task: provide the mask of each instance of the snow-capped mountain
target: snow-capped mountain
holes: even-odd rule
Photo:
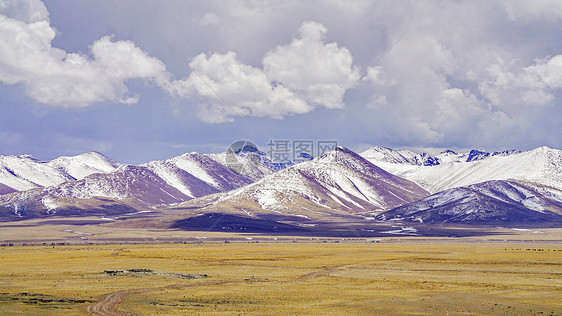
[[[76,179],[82,179],[94,173],[107,173],[115,170],[122,165],[122,164],[103,155],[97,152],[89,152],[74,156],[62,156],[47,163],[49,165],[62,171]]]
[[[470,185],[490,180],[504,180],[511,179],[531,181],[562,189],[562,151],[543,146],[529,151],[521,152],[513,151],[497,152],[491,154],[479,151],[472,151],[467,154],[460,154],[450,151],[446,151],[435,157],[441,163],[431,166],[423,166],[406,163],[389,162],[388,160],[382,160],[373,154],[370,150],[361,154],[361,155],[386,171],[409,180],[413,181],[425,189],[433,193],[452,188]]]
[[[353,152],[343,147],[338,148],[310,161],[300,163],[267,176],[256,182],[240,189],[230,192],[205,209],[207,211],[213,211],[238,210],[251,216],[256,212],[277,213],[307,217],[314,217],[318,215],[346,215],[359,213],[370,214],[377,214],[382,211],[417,200],[428,195],[427,192],[412,182],[393,175],[379,168]]]
[[[557,189],[537,184],[526,182],[494,180],[463,187],[449,189],[432,195],[420,200],[380,214],[376,218],[380,220],[394,220],[435,224],[451,223],[497,225],[506,225],[528,223],[536,223],[547,224],[562,223],[562,191]]]
[[[521,151],[511,150],[500,151],[491,153],[480,150],[472,150],[467,153],[460,153],[450,150],[446,150],[435,156],[432,156],[426,153],[418,153],[408,150],[396,150],[389,148],[380,146],[376,146],[361,153],[360,155],[373,163],[378,162],[400,164],[406,164],[418,166],[433,166],[453,162],[470,162],[479,160],[483,160],[489,157],[500,156],[506,156],[518,153]]]
[[[441,162],[436,158],[431,156],[426,153],[419,154],[409,150],[395,150],[386,147],[376,146],[365,151],[361,153],[361,156],[372,162],[383,162],[399,164],[407,164],[421,166],[430,166],[437,165]]]
[[[71,157],[60,157],[51,161],[42,161],[30,155],[8,156],[0,156],[0,183],[8,186],[19,191],[22,191],[34,188],[57,185],[69,181],[80,179],[92,174],[101,172],[106,173],[114,170],[121,165],[121,164],[102,155],[96,152],[91,152]]]
[[[254,181],[257,181],[265,176],[286,168],[301,162],[312,160],[312,156],[305,153],[301,153],[296,161],[288,161],[282,162],[274,161],[270,156],[254,147],[244,148],[236,152],[229,151],[217,154],[207,154],[208,157],[232,169],[238,173],[246,176]]]
[[[205,155],[218,163],[228,168],[241,175],[245,176],[253,181],[256,181],[276,171],[263,161],[268,157],[259,154],[259,153],[244,154],[228,152],[222,152],[224,153],[210,154]]]
[[[19,191],[45,186],[56,185],[68,181],[76,180],[74,178],[63,171],[51,166],[46,162],[41,161],[30,155],[19,155],[17,156],[0,156],[0,183],[1,183]]]
[[[562,209],[562,151],[543,147],[524,152],[512,151],[490,153],[476,150],[464,154],[447,150],[435,156],[381,147],[375,147],[359,155],[343,147],[338,148],[319,157],[299,163],[278,163],[258,150],[243,150],[234,153],[206,154],[190,153],[160,161],[152,161],[139,166],[123,165],[98,153],[92,152],[72,157],[62,157],[49,161],[41,161],[31,156],[0,156],[0,213],[15,217],[100,213],[107,214],[152,209],[156,206],[180,203],[195,199],[189,208],[204,213],[233,213],[249,217],[271,214],[296,216],[303,219],[350,218],[372,217],[392,209],[379,218],[392,219],[401,218],[428,223],[449,222],[477,222],[483,218],[498,221],[534,222],[548,220],[556,221]],[[425,199],[431,192],[440,192],[432,197]]]
[[[131,210],[135,206],[147,207],[153,205],[177,203],[191,199],[175,188],[169,185],[146,167],[123,165],[111,173],[96,173],[76,181],[67,182],[54,186],[33,189],[0,196],[0,207],[9,210],[16,215],[24,217],[29,214],[37,215],[38,214],[47,215],[56,213],[60,210],[68,212],[67,199],[77,199],[86,200],[96,197],[117,200],[122,200],[130,204],[127,210]],[[87,207],[82,210],[76,210],[82,213],[87,213]]]
[[[6,212],[12,214],[27,214],[43,215],[68,213],[68,205],[78,210],[83,200],[85,209],[91,206],[86,200],[94,198],[110,199],[124,203],[117,203],[118,208],[129,211],[135,207],[145,208],[149,206],[181,202],[215,193],[229,191],[247,185],[274,171],[261,162],[251,164],[253,178],[236,172],[230,161],[217,162],[221,155],[216,155],[213,160],[209,155],[194,153],[185,154],[166,160],[149,162],[140,166],[124,165],[94,152],[71,157],[61,157],[48,162],[40,161],[30,156],[11,156],[3,157],[7,182],[19,184],[22,192],[8,194],[15,190],[7,185],[2,184],[1,189],[0,207]],[[250,162],[249,155],[236,154],[237,160]]]
[[[440,164],[454,162],[460,163],[463,162],[469,162],[486,159],[490,157],[499,156],[508,156],[514,154],[520,153],[520,151],[515,150],[511,150],[497,151],[492,153],[480,150],[474,149],[467,153],[458,153],[451,150],[446,150],[435,156],[434,157]]]
[[[228,191],[234,189],[244,186],[253,182],[251,178],[236,172],[232,169],[220,163],[206,155],[197,153],[187,153],[167,160],[159,161],[153,161],[142,165],[150,170],[166,181],[167,184],[174,187],[186,195],[192,198],[199,197],[209,194]]]

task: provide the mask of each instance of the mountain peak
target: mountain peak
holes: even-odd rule
[[[490,156],[490,153],[480,150],[478,150],[474,149],[470,151],[466,160],[466,162],[468,162],[480,160],[484,159]]]
[[[352,159],[353,160],[358,160],[362,161],[365,160],[364,158],[352,151],[345,147],[341,146],[337,146],[332,150],[326,152],[320,156],[313,160],[314,161],[340,162],[346,160]]]
[[[468,186],[448,189],[414,202],[394,209],[379,215],[377,218],[383,220],[391,220],[414,221],[425,223],[455,223],[489,225],[518,225],[522,223],[546,223],[562,222],[562,202],[552,198],[555,188],[550,192],[543,187],[513,181],[493,180],[479,183]]]
[[[316,217],[322,213],[328,214],[341,213],[347,214],[357,212],[376,212],[413,201],[426,196],[427,192],[412,182],[393,175],[376,166],[354,152],[343,146],[338,146],[332,150],[310,161],[303,162],[267,176],[250,185],[230,193],[211,206],[208,210],[223,210],[229,207],[242,210],[247,213],[272,211],[295,215]]]
[[[109,159],[108,157],[104,155],[97,151],[89,151],[78,155],[75,157],[100,157],[104,158]]]
[[[11,156],[16,158],[30,160],[37,162],[41,161],[40,160],[31,154],[23,154],[19,155]]]
[[[529,151],[534,152],[548,152],[559,151],[561,150],[551,148],[547,146],[541,146]]]
[[[452,150],[448,149],[447,149],[443,151],[439,154],[448,155],[457,155],[458,153]]]
[[[419,154],[409,150],[396,150],[389,148],[380,146],[376,146],[361,153],[361,156],[371,161],[400,164],[406,164],[422,166],[430,166],[439,165],[440,163],[439,159],[428,154],[424,153]]]

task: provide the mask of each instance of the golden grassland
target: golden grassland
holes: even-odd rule
[[[249,314],[290,315],[375,314],[504,314],[541,315],[562,314],[562,245],[558,243],[487,244],[482,243],[270,243],[95,245],[12,247],[0,248],[0,314],[153,314]],[[167,273],[208,274],[210,278],[180,279],[169,274],[142,276],[118,276],[106,274],[104,270],[123,270],[127,269],[150,269]]]

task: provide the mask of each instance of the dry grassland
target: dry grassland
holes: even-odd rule
[[[318,315],[369,314],[483,314],[562,315],[562,246],[558,244],[540,244],[406,243],[345,244],[325,243],[306,244],[280,243],[231,243],[217,244],[113,245],[8,247],[0,248],[0,314],[49,314],[66,315],[90,313],[107,315],[134,314],[202,314]],[[163,273],[123,275],[111,275],[104,270],[149,269]],[[182,279],[174,276],[178,274],[208,274],[209,278]]]

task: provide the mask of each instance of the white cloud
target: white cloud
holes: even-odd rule
[[[279,46],[267,53],[263,59],[263,69],[240,62],[234,52],[201,54],[193,58],[189,65],[195,71],[183,80],[174,80],[160,60],[150,56],[130,41],[114,41],[111,36],[106,36],[91,44],[89,54],[71,53],[51,46],[57,32],[50,24],[45,6],[39,1],[29,1],[26,5],[12,6],[2,2],[3,12],[9,12],[14,18],[0,14],[0,82],[7,84],[21,84],[25,86],[28,95],[40,103],[68,108],[89,106],[94,103],[107,101],[117,103],[129,104],[138,102],[138,96],[130,95],[126,82],[132,79],[143,79],[151,81],[173,95],[192,99],[199,104],[199,117],[207,122],[219,123],[232,120],[238,116],[269,117],[279,119],[289,115],[311,112],[316,105],[331,106],[342,96],[345,90],[359,77],[357,68],[353,66],[353,58],[349,50],[334,43],[324,43],[326,29],[323,25],[315,22],[306,22],[301,25],[298,36],[288,46]],[[219,23],[219,17],[214,13],[203,14],[199,21],[203,26]]]
[[[553,57],[537,60],[534,65],[523,67],[502,62],[489,66],[482,75],[476,76],[474,79],[478,81],[478,87],[483,96],[487,98],[493,106],[502,108],[511,107],[516,105],[523,106],[548,105],[554,100],[553,92],[562,88],[562,55],[558,55]]]
[[[152,51],[159,49],[159,56],[171,56],[164,44],[156,42],[149,26],[154,26],[179,54],[190,53],[190,65],[211,85],[212,89],[194,73],[181,80],[174,80],[160,61],[151,57],[134,43],[105,37],[93,43],[86,54],[74,54],[52,47],[56,31],[49,23],[49,14],[41,1],[0,1],[0,14],[5,15],[0,26],[0,82],[25,86],[32,97],[47,104],[67,106],[86,106],[99,101],[134,103],[139,99],[127,87],[127,80],[138,78],[152,81],[173,96],[185,97],[186,111],[198,110],[200,118],[208,122],[234,121],[238,115],[279,118],[310,112],[319,107],[330,107],[357,78],[407,29],[415,23],[413,30],[381,60],[366,78],[372,85],[360,85],[345,101],[352,102],[346,111],[333,111],[334,117],[341,114],[342,125],[351,126],[374,142],[403,145],[408,143],[438,147],[453,144],[466,147],[484,141],[493,146],[509,140],[513,143],[530,138],[551,140],[551,144],[559,143],[560,124],[555,120],[560,114],[562,48],[558,33],[562,12],[561,1],[477,1],[471,2],[397,1],[265,1],[203,2],[196,4],[170,2],[159,4],[158,11],[146,13],[147,2],[140,1],[133,7],[126,3],[99,6],[101,12],[112,12],[104,22],[118,34],[129,34]],[[55,21],[68,36],[68,21]],[[62,40],[70,46],[76,44],[70,35]],[[84,35],[90,35],[88,28],[83,27]],[[88,3],[76,7],[89,8]],[[226,100],[227,106],[215,92]]]
[[[502,2],[507,12],[509,20],[526,20],[540,18],[545,18],[549,20],[557,20],[562,18],[562,2],[558,0],[535,0],[531,1],[523,0],[503,0]]]
[[[289,45],[277,47],[267,53],[263,59],[264,70],[269,79],[279,82],[298,94],[311,103],[331,107],[359,77],[358,69],[353,66],[353,58],[349,50],[344,47],[340,47],[335,43],[324,43],[324,38],[327,31],[325,26],[317,22],[307,21],[302,24],[299,30],[299,37],[293,40]]]
[[[31,97],[41,103],[57,106],[70,107],[84,107],[96,102],[107,101],[130,104],[136,102],[138,98],[129,96],[125,82],[130,79],[142,79],[161,80],[166,76],[164,64],[157,59],[153,58],[129,41],[112,41],[111,37],[104,37],[94,42],[90,47],[92,58],[81,54],[69,53],[51,46],[56,33],[46,19],[28,23],[0,15],[0,81],[6,84],[23,84]],[[46,18],[46,14],[39,14],[41,18]],[[31,14],[32,20],[36,19],[36,15]]]
[[[417,6],[400,9],[408,19],[397,20],[402,22],[395,24],[385,47],[391,45],[414,20],[417,26],[383,58],[376,72],[367,77],[373,84],[370,106],[373,118],[372,133],[389,144],[423,144],[437,147],[449,144],[503,147],[528,141],[552,139],[551,132],[558,129],[550,118],[560,112],[558,96],[562,85],[562,55],[531,60],[555,52],[557,45],[548,33],[548,25],[555,20],[548,18],[558,16],[557,4],[552,3],[551,12],[547,12],[548,3],[524,2],[531,7],[524,23],[510,21],[514,16],[506,2],[475,2],[468,5],[462,2],[439,3],[420,1]],[[529,16],[546,18],[545,26],[528,20]],[[520,2],[513,2],[512,9],[524,11]]]
[[[220,21],[220,19],[218,15],[214,13],[210,12],[206,13],[198,20],[198,21],[201,26],[205,26],[214,25],[218,24]]]
[[[245,116],[268,117],[280,119],[288,115],[306,113],[312,111],[315,105],[332,106],[359,77],[357,68],[353,66],[353,58],[347,48],[341,48],[335,43],[325,44],[323,39],[327,29],[321,24],[314,22],[304,22],[299,30],[300,37],[294,40],[287,46],[279,46],[268,52],[263,59],[264,70],[240,62],[233,51],[225,54],[197,55],[189,64],[194,71],[187,79],[172,82],[168,89],[172,94],[187,97],[198,96],[202,98],[199,108],[199,115],[204,121],[216,123],[233,120],[237,116]],[[339,107],[344,105],[340,102]]]
[[[49,16],[47,9],[44,4],[41,0],[0,0],[0,14],[7,16],[11,18],[29,23],[48,20]]]
[[[213,54],[209,57],[203,53],[195,57],[189,64],[193,71],[187,79],[172,82],[169,91],[173,94],[188,97],[198,96],[202,98],[200,103],[199,114],[200,118],[207,122],[216,123],[231,121],[238,116],[251,116],[279,118],[289,115],[309,112],[313,108],[282,85],[273,85],[262,70],[242,63],[236,57],[235,52],[229,52],[225,54]]]

